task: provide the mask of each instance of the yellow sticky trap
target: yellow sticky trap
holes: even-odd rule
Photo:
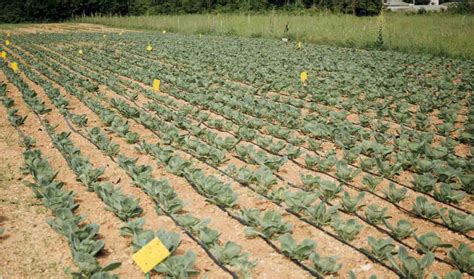
[[[297,45],[297,49],[301,49],[302,47],[302,42],[298,42]]]
[[[163,29],[162,34],[166,34],[166,32],[168,31],[164,30]]]
[[[307,71],[304,71],[300,73],[300,79],[303,84],[305,84],[308,78],[308,75]]]
[[[171,254],[168,250],[158,238],[155,238],[147,244],[131,257],[144,273],[147,273],[153,269],[157,265],[167,258]]]
[[[149,43],[146,49],[149,53],[150,52],[154,49],[153,48]]]
[[[12,62],[10,65],[10,67],[15,73],[19,71],[18,64],[16,62]]]
[[[79,55],[83,55],[83,50],[81,49],[78,51]]]
[[[4,51],[2,51],[1,54],[1,58],[6,59],[7,55],[8,54]]]
[[[6,40],[5,43],[6,46],[9,46],[10,44],[10,40]]]
[[[153,89],[155,92],[159,92],[160,90],[160,83],[161,83],[159,79],[154,79],[153,82]]]

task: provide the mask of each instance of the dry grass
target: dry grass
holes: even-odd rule
[[[109,26],[132,29],[151,30],[165,30],[188,34],[236,35],[236,36],[278,38],[285,37],[306,42],[321,44],[369,49],[374,47],[379,26],[377,17],[358,17],[325,13],[314,15],[293,15],[274,13],[263,15],[228,14],[222,15],[168,15],[164,16],[100,17],[87,17],[74,19],[78,22],[102,24]],[[442,13],[419,15],[409,15],[401,13],[386,13],[383,33],[384,39],[384,48],[411,53],[424,53],[445,56],[474,59],[474,17],[469,15],[457,15]],[[284,34],[285,26],[288,22],[290,29],[289,33]]]

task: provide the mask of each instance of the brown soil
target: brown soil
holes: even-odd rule
[[[20,145],[20,139],[17,133],[9,123],[5,117],[0,117],[0,227],[6,230],[0,238],[0,249],[2,255],[0,261],[0,277],[7,278],[66,278],[65,269],[73,267],[70,251],[66,239],[54,231],[46,222],[53,217],[49,210],[37,199],[33,195],[32,191],[23,184],[23,180],[31,180],[31,178],[26,178],[20,171],[23,161],[23,149]],[[0,106],[0,115],[6,116],[5,108]]]
[[[0,276],[23,277],[62,277],[66,267],[73,267],[67,242],[45,223],[52,216],[31,194],[30,190],[21,184],[22,177],[18,170],[21,164],[22,151],[15,133],[5,118],[0,118],[0,227],[6,228],[6,233],[0,240],[0,248],[5,247],[7,258],[0,260]],[[261,239],[247,239],[244,234],[244,226],[196,192],[186,180],[170,173],[150,156],[139,154],[136,149],[114,133],[108,133],[114,143],[120,143],[122,155],[139,158],[138,163],[153,166],[153,178],[168,180],[185,204],[185,211],[201,219],[212,218],[209,227],[220,231],[222,241],[235,241],[258,263],[253,275],[257,278],[303,278],[309,276],[285,257],[277,253]],[[53,146],[41,124],[25,105],[17,88],[9,84],[8,91],[22,115],[30,115],[22,129],[37,139],[39,147],[55,169],[60,170],[58,179],[65,182],[65,187],[76,192],[80,206],[79,213],[87,217],[87,221],[101,225],[100,235],[105,241],[106,251],[98,258],[102,264],[120,260],[123,266],[115,273],[125,278],[134,278],[142,275],[131,259],[130,241],[120,236],[119,231],[122,222],[110,212],[105,210],[103,202],[93,193],[89,192],[79,183],[61,155]],[[254,191],[222,175],[193,156],[177,150],[177,154],[204,170],[206,174],[219,176],[223,181],[228,182],[239,197],[237,207],[229,210],[234,216],[243,208],[256,208],[281,212],[286,222],[293,224],[293,237],[299,242],[306,238],[314,239],[318,245],[316,251],[323,256],[337,255],[344,266],[338,274],[342,278],[351,270],[356,271],[357,275],[366,278],[375,273],[380,278],[391,278],[393,274],[382,266],[371,262],[362,254],[325,234],[336,232],[328,225],[321,231],[285,211],[285,207],[276,205],[261,197]],[[196,265],[201,277],[228,278],[194,241],[186,235],[168,218],[155,213],[153,201],[138,188],[132,186],[131,180],[119,166],[77,133],[73,132],[70,138],[95,167],[107,166],[102,180],[121,185],[124,193],[139,198],[147,228],[156,230],[162,228],[180,233],[183,242],[177,253],[190,249],[198,254]],[[457,246],[461,242],[470,243],[465,236],[453,232],[442,226],[414,217],[399,209],[410,210],[416,197],[424,194],[408,190],[407,198],[399,203],[399,208],[370,193],[366,193],[363,203],[386,207],[392,225],[401,219],[408,219],[420,235],[430,231],[436,231],[443,241]],[[289,160],[278,172],[281,177],[272,189],[286,186],[290,183],[290,191],[297,191],[302,185],[300,174],[318,175],[323,179],[334,180],[335,169],[322,173],[307,169]],[[43,24],[16,30],[25,33],[50,32],[120,32],[121,30],[86,24]],[[53,83],[71,103],[71,111],[77,114],[86,114],[88,118],[87,128],[79,130],[85,135],[90,127],[106,128],[96,114],[67,92],[63,86]],[[24,74],[19,74],[23,79],[53,111],[43,117],[58,126],[57,132],[71,130],[40,87],[29,80]],[[134,89],[126,86],[128,91],[139,93],[134,103],[101,84],[98,93],[106,99],[99,102],[104,106],[113,109],[107,99],[120,98],[130,105],[143,108],[150,99]],[[83,70],[80,74],[85,80],[92,70],[86,61],[61,53],[61,45],[52,48],[36,45],[46,54],[62,55],[67,61]],[[384,225],[374,226],[356,220],[365,226],[357,238],[351,242],[353,246],[367,248],[367,235],[379,238],[389,237],[379,230],[384,229]],[[129,120],[130,130],[139,134],[141,138],[153,143],[160,142],[160,138],[140,124]],[[218,167],[223,170],[232,163],[237,167],[258,168],[239,159],[235,151],[226,154],[229,161]],[[363,190],[362,177],[368,173],[363,172],[350,183],[354,188],[345,185],[343,189],[353,197]],[[318,155],[334,148],[340,160],[343,155],[343,150],[330,141],[322,141],[322,152],[315,153],[304,148],[305,154]],[[406,171],[394,178],[398,188],[411,184],[413,171]],[[108,69],[107,76],[122,81],[133,82],[149,90],[150,86],[134,80],[129,76],[122,76]],[[453,268],[437,259],[428,271],[444,274]],[[456,156],[470,157],[470,145],[461,144],[455,147]],[[459,206],[470,211],[474,208],[471,195],[463,200]],[[178,106],[189,105],[186,101],[172,97],[165,91],[156,93],[171,98],[177,102]],[[390,132],[397,133],[401,126],[389,119],[385,119],[390,127]],[[346,119],[353,123],[359,123],[359,113],[350,113]],[[386,178],[378,187],[377,193],[383,196],[382,190],[388,187],[389,182]],[[225,137],[236,135],[207,127],[209,131]],[[414,248],[417,243],[413,237],[408,237],[403,243]],[[433,125],[442,123],[434,111],[430,116]],[[430,202],[434,202],[438,207],[451,207],[425,195]],[[440,258],[447,259],[445,248],[435,254]],[[221,115],[208,111],[211,119],[224,119]],[[40,62],[24,58],[15,57],[26,64]],[[75,68],[61,64],[62,69],[76,73]],[[343,221],[356,216],[340,212]],[[302,116],[311,112],[306,101]],[[235,84],[245,87],[252,87],[242,82],[230,80]],[[331,203],[342,204],[340,195]],[[23,249],[33,247],[35,256]],[[438,144],[445,137],[437,135],[435,140]],[[269,94],[281,94],[288,98],[286,92],[270,92]],[[302,132],[294,132],[297,137],[304,138]],[[253,145],[259,151],[256,142],[242,142]],[[304,165],[303,156],[295,161]],[[0,72],[0,82],[5,80],[4,74]],[[365,217],[363,208],[356,212]],[[0,115],[7,115],[1,105]],[[340,109],[323,106],[336,112]],[[174,62],[174,67],[180,67],[180,63]],[[415,249],[410,249],[410,253],[416,255]],[[366,116],[376,116],[367,111]],[[136,54],[128,54],[133,57],[141,57]],[[458,129],[464,123],[456,123]],[[26,47],[21,49],[30,54]],[[411,128],[416,123],[408,123]],[[278,247],[278,241],[272,241]],[[40,257],[45,253],[49,257]],[[360,166],[356,161],[354,167]],[[16,230],[14,235],[10,232]]]
[[[417,223],[416,227],[419,228],[419,232],[426,232],[432,230],[432,224],[427,223],[424,221],[413,218],[406,215],[405,216],[401,215],[411,221]],[[437,263],[430,269],[437,272],[441,272],[446,270],[447,266],[441,263]],[[280,174],[285,175],[285,173],[298,174],[299,170],[299,167],[295,166],[290,168],[286,171],[282,170]],[[385,202],[374,199],[370,196],[366,203],[373,203],[383,207],[387,205]],[[457,238],[455,233],[453,234],[445,229],[441,228],[446,234],[447,232],[446,239],[447,240],[453,241],[452,237]],[[415,197],[414,195],[409,195],[411,198],[405,201],[406,207],[408,210],[411,206],[411,204]],[[361,234],[378,235],[372,231],[367,231],[367,227]],[[415,243],[413,239],[410,239],[407,243],[415,247]],[[212,118],[221,118],[217,115],[210,114]],[[361,239],[361,243],[354,243],[362,245],[365,240]],[[397,215],[396,209],[393,209],[393,214]],[[360,177],[356,184],[360,185]],[[381,184],[380,188],[386,188],[386,185],[382,186]],[[238,166],[243,163],[241,162],[235,164]],[[178,100],[177,99],[178,103],[182,103],[182,100]],[[459,240],[463,241],[463,237],[460,237]],[[141,84],[143,86],[149,88],[149,86]],[[417,224],[421,221],[421,222],[425,224]],[[363,215],[363,211],[359,212]],[[460,243],[455,241],[452,243]],[[353,191],[349,190],[350,194]],[[139,96],[139,100],[142,98]],[[397,218],[393,221],[398,220]]]

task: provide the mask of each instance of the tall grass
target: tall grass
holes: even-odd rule
[[[291,15],[279,13],[270,13],[263,15],[229,14],[171,15],[143,16],[131,16],[127,17],[109,16],[81,17],[73,21],[77,22],[101,24],[113,27],[147,30],[167,30],[187,34],[195,34],[232,35],[250,37],[257,37],[278,38],[287,37],[291,39],[320,44],[360,48],[374,48],[378,32],[377,17],[356,17],[348,15],[325,13],[313,15]],[[454,57],[474,59],[474,16],[469,16],[446,14],[409,15],[401,13],[386,13],[383,34],[385,48],[412,53],[424,53]],[[289,33],[284,33],[286,24],[289,24]]]

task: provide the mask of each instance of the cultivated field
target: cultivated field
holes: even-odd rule
[[[6,278],[29,277],[63,277],[65,268],[79,278],[140,278],[144,275],[132,260],[132,255],[156,236],[170,249],[171,256],[151,272],[152,277],[181,278],[326,278],[470,278],[474,273],[474,197],[473,150],[474,120],[472,88],[474,61],[310,45],[276,40],[174,34],[169,32],[134,32],[89,25],[55,25],[20,28],[0,35],[5,56],[0,63],[0,195],[0,226],[5,230],[0,238],[0,275]],[[161,81],[159,90],[153,87],[155,78]]]
[[[381,16],[375,17],[355,17],[350,15],[327,13],[322,12],[313,14],[291,15],[287,13],[273,13],[253,15],[244,14],[196,14],[174,15],[130,16],[125,17],[113,16],[78,17],[73,22],[102,24],[117,28],[129,28],[137,30],[160,31],[164,29],[183,34],[202,34],[239,36],[257,38],[257,37],[278,39],[284,37],[319,44],[366,49],[372,49],[377,48],[376,39],[380,30],[380,24]],[[384,14],[382,31],[384,43],[382,49],[402,51],[410,54],[419,53],[467,59],[474,59],[474,17],[470,15],[461,15],[442,13],[431,13],[423,15],[388,12]]]

